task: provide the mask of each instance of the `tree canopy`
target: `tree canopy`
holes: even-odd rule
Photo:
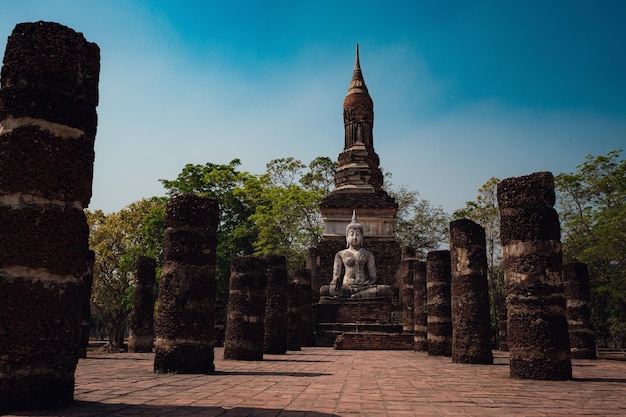
[[[323,225],[319,207],[322,200],[334,187],[336,163],[327,157],[317,157],[307,164],[292,157],[273,159],[266,166],[266,173],[254,175],[239,169],[241,162],[237,158],[226,164],[186,164],[176,179],[160,179],[169,197],[178,193],[189,193],[216,198],[220,206],[220,221],[217,233],[218,240],[216,274],[218,300],[226,300],[233,256],[279,254],[286,255],[289,271],[303,268],[307,249],[318,244],[322,237]],[[87,212],[91,232],[90,245],[97,253],[94,277],[93,304],[98,315],[107,325],[112,345],[120,345],[124,322],[130,311],[136,256],[143,255],[155,257],[161,263],[166,197],[155,197],[133,203],[116,213],[106,214],[100,211]],[[422,259],[428,251],[442,248],[448,244],[448,215],[404,186],[396,188],[388,181],[387,191],[399,202],[396,237],[402,244],[414,247]]]
[[[578,166],[575,172],[561,174],[555,177],[557,193],[557,203],[561,221],[565,262],[583,262],[588,265],[593,297],[596,329],[601,335],[616,337],[619,332],[622,338],[626,331],[626,160],[619,160],[622,150],[614,150],[603,156],[587,156],[584,162]]]
[[[395,237],[402,245],[414,248],[418,259],[425,260],[428,252],[449,246],[449,215],[445,213],[441,206],[433,206],[429,201],[419,198],[419,192],[410,190],[405,186],[395,187],[391,183],[387,187],[388,194],[395,199],[399,206],[396,216]]]
[[[306,248],[316,244],[321,235],[322,227],[318,208],[321,200],[331,187],[336,166],[328,157],[317,157],[307,165],[296,159],[288,157],[272,160],[266,166],[266,173],[258,175],[238,171],[239,160],[235,159],[226,165],[208,163],[204,165],[186,165],[175,180],[161,180],[169,195],[184,192],[215,197],[220,204],[221,218],[218,230],[218,242],[216,275],[219,297],[225,300],[230,276],[230,265],[233,257],[244,255],[263,255],[273,253],[285,255],[292,269],[302,265]]]
[[[91,302],[95,309],[95,314],[105,326],[109,337],[109,343],[113,349],[122,349],[126,318],[131,311],[132,293],[136,270],[136,259],[140,254],[158,259],[156,264],[160,265],[162,248],[164,211],[166,202],[165,198],[154,197],[135,202],[115,213],[106,214],[100,210],[85,212],[90,230],[89,244],[96,254],[94,268],[94,277],[91,298]]]
[[[561,225],[564,262],[582,262],[588,265],[591,286],[594,324],[597,335],[607,340],[610,336],[615,341],[626,338],[626,161],[620,158],[621,150],[614,150],[603,156],[588,156],[575,172],[555,175],[556,205]],[[455,212],[453,218],[468,218],[482,225],[486,231],[492,303],[501,303],[504,285],[501,252],[499,241],[499,210],[496,197],[497,178],[492,178],[479,189],[476,201],[466,202],[466,207]]]

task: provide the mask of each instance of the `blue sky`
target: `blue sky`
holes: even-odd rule
[[[555,174],[574,171],[588,154],[600,155],[626,147],[626,4],[620,0],[429,1],[312,1],[56,0],[2,0],[0,19],[0,51],[3,56],[6,40],[17,23],[42,20],[59,22],[78,31],[101,47],[100,101],[93,192],[90,208],[113,212],[143,197],[164,194],[159,178],[174,179],[185,164],[226,163],[239,157],[242,170],[261,174],[271,159],[292,156],[307,163],[319,155],[336,159],[343,146],[342,104],[352,75],[356,42],[360,45],[361,67],[375,107],[374,144],[384,170],[391,172],[393,183],[419,192],[421,197],[451,213],[465,204],[490,177],[504,178],[548,170]]]

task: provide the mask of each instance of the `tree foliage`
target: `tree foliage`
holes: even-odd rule
[[[230,275],[230,267],[233,257],[247,255],[284,254],[287,258],[289,272],[303,267],[308,247],[317,245],[322,238],[323,224],[319,207],[323,198],[333,189],[337,164],[327,157],[317,157],[308,164],[294,158],[288,157],[271,160],[266,166],[266,173],[255,175],[239,170],[241,163],[237,158],[226,164],[187,164],[174,180],[160,179],[169,197],[181,192],[214,197],[220,205],[220,221],[217,232],[218,238],[216,276],[219,299],[226,300]],[[99,315],[109,324],[112,344],[121,343],[117,336],[129,312],[136,255],[143,254],[156,257],[161,262],[166,197],[136,202],[116,213],[106,215],[100,211],[88,212],[91,231],[91,244],[97,254],[96,281],[94,288],[94,304]],[[403,244],[414,247],[423,259],[429,250],[439,249],[447,245],[448,225],[449,218],[440,207],[431,206],[428,201],[419,199],[419,194],[404,187],[396,188],[388,191],[399,202],[397,237]]]
[[[626,160],[619,160],[622,150],[614,150],[603,156],[587,156],[584,162],[578,166],[576,172],[561,174],[555,177],[558,207],[562,228],[564,257],[567,262],[579,261],[588,264],[591,283],[596,331],[605,336],[616,333],[626,322]]]
[[[394,187],[390,180],[390,174],[386,173],[387,193],[394,198],[398,204],[398,210],[396,215],[395,238],[402,245],[414,248],[418,259],[425,259],[428,252],[448,247],[449,243],[449,216],[441,206],[432,206],[429,201],[419,198],[419,192],[410,190],[405,186]]]
[[[126,319],[131,310],[133,284],[135,277],[137,256],[142,255],[153,257],[160,263],[162,247],[164,210],[166,201],[163,197],[136,201],[118,212],[107,214],[100,210],[92,212],[87,210],[86,215],[90,230],[89,245],[96,252],[91,300],[95,315],[101,320],[107,331],[111,349],[122,349]]]
[[[266,173],[258,175],[237,171],[240,162],[237,158],[226,165],[209,163],[202,165],[187,165],[175,180],[161,180],[169,195],[185,192],[216,197],[220,205],[221,218],[218,230],[217,268],[218,296],[225,300],[230,274],[230,265],[233,257],[244,255],[263,255],[273,253],[286,255],[291,269],[302,266],[307,246],[315,245],[321,236],[322,227],[319,212],[319,202],[331,187],[334,176],[335,164],[326,157],[315,158],[308,166],[296,159],[290,157],[272,160],[266,166]]]
[[[287,256],[290,270],[301,268],[304,263],[307,248],[316,245],[321,238],[323,227],[319,206],[322,199],[326,195],[334,181],[335,164],[327,157],[318,157],[307,166],[300,161],[290,157],[272,160],[268,163],[266,174],[260,177],[263,194],[261,203],[257,205],[254,214],[250,217],[259,230],[258,238],[254,245],[256,255],[279,253]]]

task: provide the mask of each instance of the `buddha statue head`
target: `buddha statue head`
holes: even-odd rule
[[[364,231],[363,226],[357,220],[356,212],[357,211],[353,210],[352,220],[346,227],[346,247],[352,247],[357,249],[361,247],[363,241],[363,237]]]

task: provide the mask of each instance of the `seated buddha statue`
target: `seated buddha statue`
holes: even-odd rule
[[[359,298],[365,298],[386,297],[392,295],[392,288],[387,285],[375,285],[377,278],[374,254],[363,247],[363,226],[357,222],[356,214],[353,213],[352,221],[346,227],[346,248],[336,253],[334,260],[332,280],[329,285],[325,285],[320,288],[320,295],[327,296]]]

